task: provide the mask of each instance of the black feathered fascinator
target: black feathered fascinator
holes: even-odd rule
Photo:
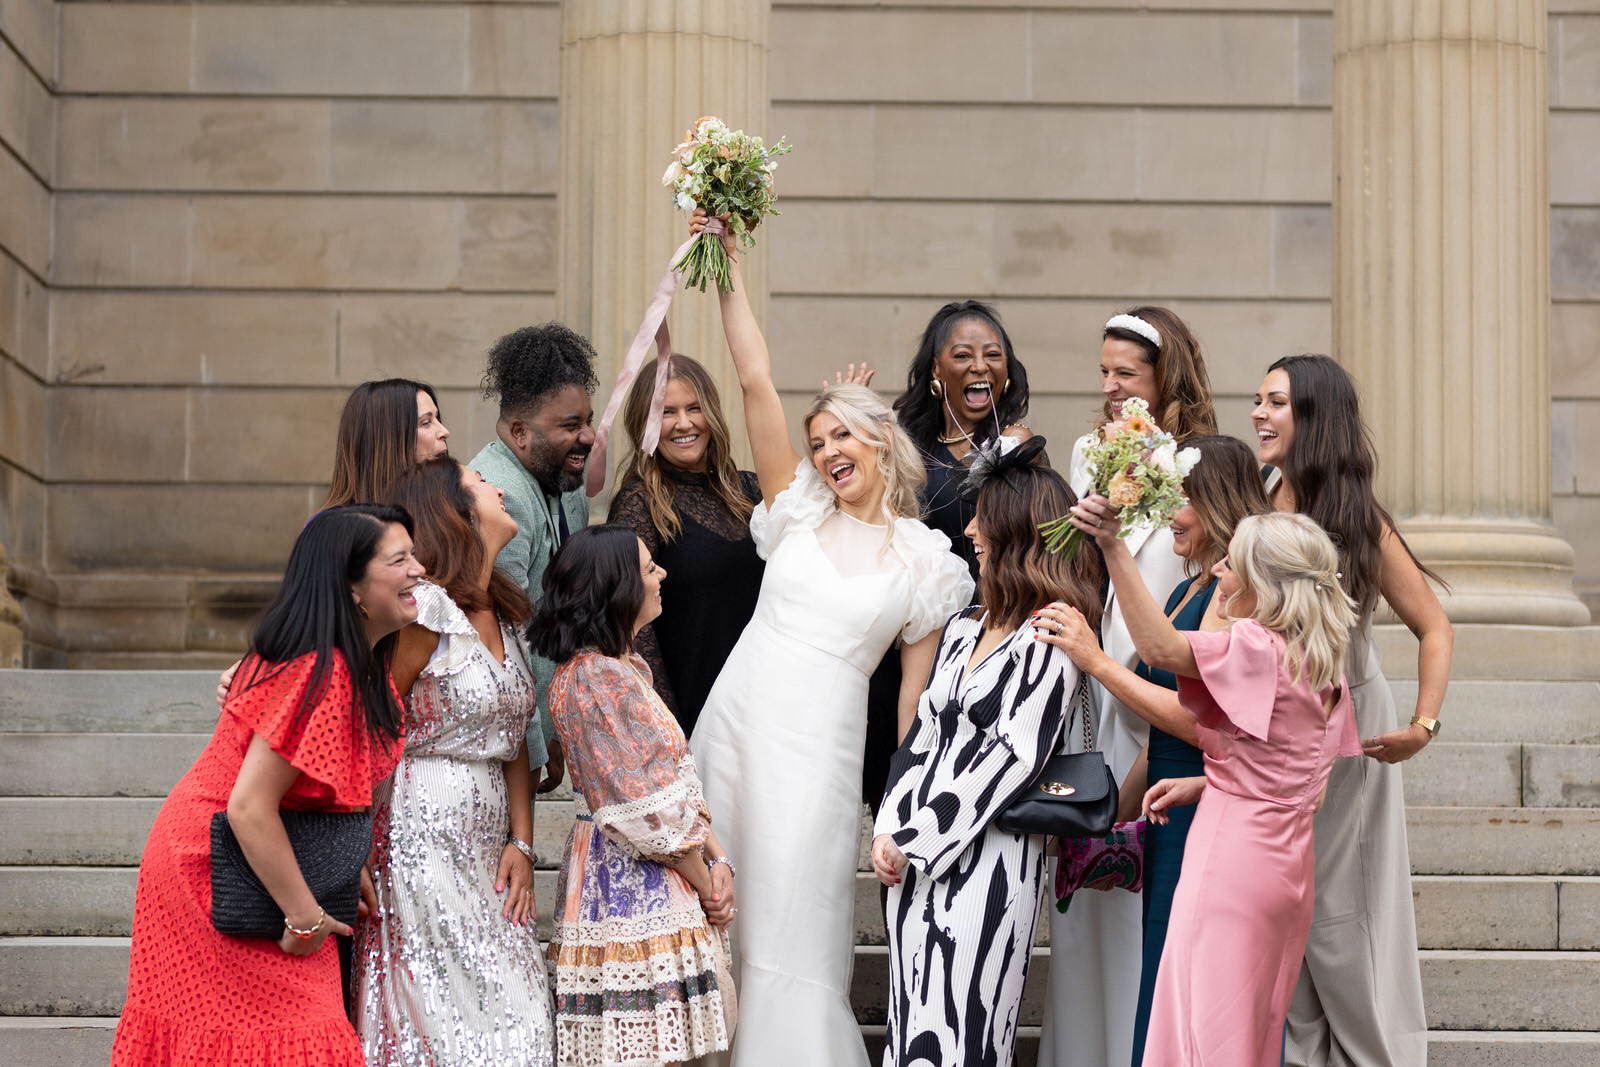
[[[1046,443],[1044,436],[1036,435],[1020,443],[1016,438],[1003,435],[974,448],[957,490],[959,497],[969,502],[974,501],[985,483],[996,478],[1010,480],[1010,474],[1025,468],[1043,465],[1042,457]]]

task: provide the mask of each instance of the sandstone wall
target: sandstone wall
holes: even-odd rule
[[[2,584],[47,594],[44,599],[18,598],[27,606],[29,631],[48,636],[52,623],[46,604],[51,592],[41,570],[45,556],[49,337],[47,284],[51,249],[51,189],[55,151],[55,103],[50,89],[55,77],[56,27],[54,0],[0,0],[0,584],[0,666],[17,666],[21,611]]]
[[[470,456],[493,431],[476,389],[486,345],[505,330],[555,314],[560,4],[553,2],[158,3],[0,0],[0,469],[0,532],[29,612],[33,662],[108,665],[227,657],[307,514],[320,502],[338,409],[349,386],[381,374],[418,376],[439,386],[455,452]],[[754,253],[770,259],[770,332],[787,398],[797,408],[825,370],[866,355],[885,369],[878,386],[893,392],[925,319],[942,301],[972,295],[997,299],[1035,383],[1032,426],[1067,447],[1096,409],[1098,328],[1110,312],[1138,300],[1171,303],[1205,341],[1225,431],[1248,437],[1247,400],[1272,357],[1330,345],[1331,22],[1326,0],[1044,0],[955,3],[774,3],[771,26],[772,130],[798,144],[779,172],[783,211]],[[1550,0],[1555,518],[1577,551],[1580,588],[1600,605],[1600,121],[1600,0]],[[663,161],[678,131],[661,130]]]

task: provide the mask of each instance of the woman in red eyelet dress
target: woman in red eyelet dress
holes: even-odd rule
[[[370,806],[373,787],[391,772],[401,755],[403,741],[370,727],[354,697],[351,671],[337,646],[328,653],[325,680],[307,705],[316,651],[274,663],[253,652],[243,663],[209,745],[168,796],[153,826],[142,857],[135,904],[128,992],[112,1051],[112,1067],[139,1065],[266,1067],[363,1067],[361,1046],[343,1010],[336,945],[327,937],[308,955],[290,955],[277,941],[226,936],[211,927],[210,824],[214,814],[227,809],[247,753],[257,736],[297,773],[279,803],[283,810],[349,811]],[[389,562],[388,603],[374,606],[366,625],[382,611],[416,616],[410,592],[421,572],[405,536],[402,560]],[[385,539],[367,569],[368,579],[384,564]],[[372,650],[386,679],[387,645]],[[387,684],[397,710],[400,699]],[[364,699],[373,686],[361,686]]]

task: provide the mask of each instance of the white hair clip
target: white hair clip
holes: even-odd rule
[[[1128,314],[1117,314],[1107,321],[1104,330],[1121,329],[1136,333],[1147,340],[1159,350],[1162,345],[1160,333],[1153,325],[1141,318]]]

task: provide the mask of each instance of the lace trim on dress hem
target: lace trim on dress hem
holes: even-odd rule
[[[669,908],[646,915],[630,917],[611,916],[600,922],[589,920],[570,921],[557,918],[553,924],[553,932],[547,959],[554,962],[560,952],[569,948],[600,947],[624,943],[645,948],[630,948],[634,954],[646,951],[657,953],[675,951],[671,944],[655,944],[658,940],[672,941],[693,935],[693,941],[700,942],[708,938],[704,931],[705,917],[696,900],[677,908]]]
[[[729,1038],[719,1002],[713,997],[690,1007],[658,1011],[653,1018],[627,1019],[607,1016],[599,1020],[562,1018],[556,1019],[557,1061],[562,1064],[604,1064],[608,1067],[656,1067],[664,1063],[679,1063],[729,1048]]]

